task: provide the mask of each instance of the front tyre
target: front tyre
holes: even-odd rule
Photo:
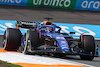
[[[95,40],[94,40],[94,37],[92,35],[83,35],[83,37],[79,39],[82,39],[82,44],[81,45],[82,45],[82,48],[84,50],[83,53],[85,53],[85,54],[89,54],[90,56],[87,55],[80,55],[80,57],[82,60],[93,60],[94,59],[94,55],[95,55]],[[91,56],[92,55],[92,56]]]
[[[24,39],[22,39],[26,41],[23,41],[27,43],[24,43],[24,49],[23,53],[25,54],[29,54],[30,52],[31,51],[36,50],[39,45],[39,33],[36,31],[28,30],[25,35]],[[30,51],[29,52],[29,50],[30,50]]]

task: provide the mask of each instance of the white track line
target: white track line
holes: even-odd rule
[[[94,66],[93,66],[86,64],[81,63],[73,61],[61,59],[59,58],[55,58],[47,57],[32,55],[27,55],[20,53],[12,53],[9,52],[5,53],[0,53],[0,60],[6,61],[12,63],[26,63],[39,64],[52,65],[58,64],[69,65],[82,65],[90,67],[96,67]]]

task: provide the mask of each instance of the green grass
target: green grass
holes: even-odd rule
[[[6,62],[0,60],[0,67],[21,67],[23,66],[16,65]]]

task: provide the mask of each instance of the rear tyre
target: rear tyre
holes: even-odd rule
[[[9,28],[8,27],[5,31],[4,36],[3,48],[6,50],[13,51],[17,51],[18,50],[20,45],[21,45],[21,33],[19,29]]]
[[[84,49],[83,53],[90,54],[90,55],[94,55],[95,53],[95,41],[93,36],[89,35],[83,35],[83,36],[82,40],[83,38],[82,45],[83,50]],[[81,55],[80,54],[80,58],[83,60],[93,60],[94,56]]]
[[[25,54],[29,54],[30,52],[31,51],[36,50],[39,45],[39,33],[36,31],[29,30],[26,32],[25,39],[26,37],[26,41],[24,42],[27,42],[23,44],[25,45],[23,53]],[[24,39],[23,38],[23,40],[24,40]],[[29,50],[30,50],[30,51],[29,52]]]

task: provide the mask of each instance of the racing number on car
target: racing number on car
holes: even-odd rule
[[[96,34],[92,31],[86,28],[78,26],[73,26],[73,28],[71,29],[75,30],[71,32],[76,32],[74,35],[78,35],[78,36],[82,34],[83,33],[88,35],[92,35],[95,36]],[[59,26],[63,29],[62,30],[61,32],[70,33],[70,31],[68,31],[69,29],[69,27],[65,26]]]

